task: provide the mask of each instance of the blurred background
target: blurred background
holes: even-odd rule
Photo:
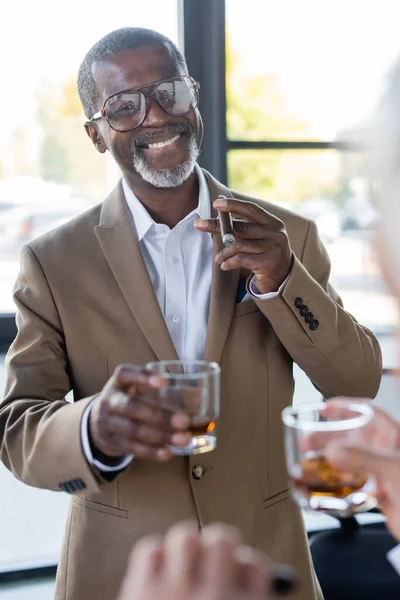
[[[109,156],[97,154],[83,128],[84,119],[76,89],[77,68],[86,52],[101,36],[116,28],[130,25],[152,28],[170,37],[186,54],[190,73],[201,83],[200,108],[207,128],[200,163],[233,189],[286,206],[315,221],[332,261],[332,283],[341,294],[346,309],[380,337],[387,373],[377,401],[399,416],[390,369],[398,365],[393,340],[398,321],[397,307],[384,284],[371,246],[378,221],[368,180],[368,157],[362,141],[368,131],[368,119],[384,88],[389,69],[399,52],[398,21],[400,10],[397,0],[338,0],[334,2],[277,0],[117,0],[109,6],[90,0],[70,0],[67,8],[50,0],[9,4],[0,24],[0,50],[2,57],[3,92],[0,96],[0,350],[0,386],[4,387],[4,354],[15,332],[12,289],[19,267],[20,246],[102,201],[118,180],[119,172]],[[31,489],[19,483],[0,465],[0,580],[9,582],[0,588],[1,598],[50,598],[68,501],[68,496]],[[316,394],[298,370],[296,402],[313,400]],[[39,568],[49,582],[32,582],[22,593],[21,578],[36,577]],[[308,529],[323,527],[308,519]]]

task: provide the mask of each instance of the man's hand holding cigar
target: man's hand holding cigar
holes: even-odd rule
[[[214,207],[220,215],[227,214],[228,219],[224,216],[207,220],[196,219],[195,224],[196,228],[204,232],[221,233],[225,246],[223,250],[216,255],[215,260],[220,266],[222,270],[230,270],[243,268],[253,272],[254,276],[254,282],[261,294],[277,291],[290,272],[292,261],[292,253],[284,224],[277,218],[254,203],[219,196],[214,202]],[[244,218],[231,220],[233,231],[229,231],[229,212]],[[232,233],[234,238],[232,243]]]

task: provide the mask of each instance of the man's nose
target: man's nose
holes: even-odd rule
[[[146,97],[146,114],[142,126],[157,127],[164,125],[168,118],[168,114],[159,103],[155,96],[151,95]]]

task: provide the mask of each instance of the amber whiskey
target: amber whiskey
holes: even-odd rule
[[[317,496],[325,496],[339,498],[344,498],[362,488],[367,483],[367,476],[363,474],[348,472],[340,470],[330,463],[322,456],[317,456],[304,459],[297,468],[295,473],[292,473],[291,477],[295,487],[304,494],[308,495],[308,497]]]
[[[215,430],[216,422],[207,417],[201,416],[191,415],[191,422],[189,430],[193,436],[200,436],[204,435],[209,434]]]

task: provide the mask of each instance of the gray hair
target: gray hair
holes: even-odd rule
[[[145,45],[160,45],[165,47],[174,61],[177,67],[177,72],[182,75],[188,74],[187,64],[183,55],[173,42],[161,33],[149,29],[134,27],[125,27],[111,32],[102,38],[89,50],[80,66],[78,74],[78,91],[84,110],[86,116],[89,120],[98,110],[97,103],[97,91],[95,82],[92,73],[92,65],[96,62],[100,62],[109,58],[117,55],[126,49],[133,49]]]

